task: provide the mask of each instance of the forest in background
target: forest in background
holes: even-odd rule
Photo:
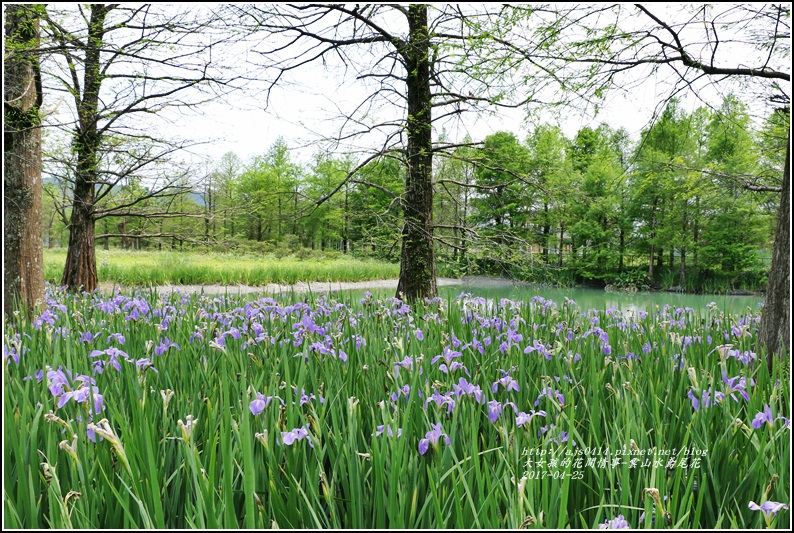
[[[510,132],[498,132],[480,140],[464,139],[458,147],[438,159],[434,169],[434,219],[439,273],[451,276],[478,274],[504,275],[524,281],[572,285],[578,284],[643,289],[654,287],[699,292],[727,292],[733,290],[764,290],[780,195],[758,183],[759,178],[781,175],[790,121],[787,111],[774,112],[760,127],[754,126],[745,104],[730,94],[718,110],[702,106],[689,113],[673,98],[652,126],[637,140],[607,124],[582,128],[570,139],[555,125],[541,125],[523,140]],[[356,165],[353,156],[318,153],[309,165],[301,165],[291,154],[288,139],[280,138],[264,153],[246,162],[230,151],[202,176],[185,176],[170,195],[144,200],[125,216],[104,219],[98,223],[98,246],[134,249],[202,249],[311,257],[321,252],[399,261],[402,218],[395,200],[404,193],[404,167],[397,158],[379,157],[359,169],[351,180],[344,180]],[[71,200],[67,183],[52,177],[44,182],[44,241],[49,248],[67,245]],[[105,198],[98,208],[108,210],[147,193],[142,179],[129,178]],[[173,217],[145,216],[149,213],[174,213]],[[443,131],[438,142],[448,142]]]
[[[61,285],[72,291],[94,291],[98,287],[96,249],[118,238],[124,247],[201,246],[233,250],[240,242],[298,252],[326,247],[388,258],[400,247],[397,297],[409,302],[437,296],[437,275],[497,272],[535,281],[718,292],[763,287],[764,244],[770,241],[774,202],[763,194],[780,193],[770,253],[760,346],[787,345],[790,273],[790,140],[777,143],[778,156],[762,153],[764,122],[789,124],[790,8],[784,5],[694,6],[658,10],[642,5],[540,5],[485,7],[453,5],[220,5],[207,10],[155,5],[90,4],[58,8],[19,5],[6,7],[4,194],[6,316],[18,297],[28,313],[43,302],[43,238],[56,214],[70,231]],[[202,143],[221,141],[220,133],[184,121],[190,114],[204,115],[209,104],[275,112],[279,91],[294,97],[282,112],[309,111],[298,119],[274,117],[282,136],[267,155],[240,164],[241,175],[231,175],[226,215],[207,160],[186,161],[182,155],[201,156]],[[615,93],[635,102],[641,93],[657,102],[648,131],[634,139],[609,127],[582,128],[562,143],[561,157],[547,156],[541,127],[520,143],[505,124],[482,131],[463,119],[497,119],[518,110],[535,126],[575,113],[587,126]],[[287,125],[294,119],[315,137],[310,143],[322,153],[311,164],[291,158]],[[53,203],[48,223],[41,205],[43,177]],[[310,87],[324,94],[325,105],[315,105],[298,89]],[[629,104],[628,117],[645,114]],[[459,166],[462,180],[446,176]],[[350,208],[358,193],[361,210]],[[698,115],[693,100],[708,109]],[[312,79],[300,84],[298,71]],[[246,129],[249,140],[261,133]],[[368,209],[379,199],[382,209]]]

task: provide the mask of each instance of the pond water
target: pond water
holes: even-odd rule
[[[525,284],[518,284],[499,278],[476,277],[463,279],[463,284],[439,288],[439,295],[445,299],[453,299],[463,292],[497,301],[503,298],[527,301],[533,297],[538,296],[558,302],[563,302],[566,297],[573,300],[584,309],[607,309],[611,307],[623,311],[642,310],[652,312],[667,305],[693,308],[698,314],[705,315],[709,303],[714,301],[720,310],[736,314],[743,314],[749,309],[755,313],[763,302],[763,295],[743,296],[682,294],[665,292],[608,292],[599,289],[579,288],[556,288]],[[394,296],[394,290],[375,289],[368,291],[378,298],[386,298]],[[350,291],[353,298],[360,298],[365,290]]]

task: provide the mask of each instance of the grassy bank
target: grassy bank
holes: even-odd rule
[[[642,528],[784,528],[790,519],[790,381],[777,359],[771,370],[754,350],[757,314],[726,315],[713,305],[703,309],[659,307],[652,313],[580,309],[572,300],[490,301],[465,295],[409,307],[397,300],[338,301],[326,296],[290,301],[200,296],[78,296],[50,292],[49,309],[37,319],[4,331],[4,526],[8,528],[402,528],[415,529],[548,527],[590,529],[606,523]]]
[[[340,282],[395,278],[399,275],[399,265],[366,259],[319,256],[304,259],[296,256],[279,257],[262,255],[159,251],[129,251],[113,249],[96,251],[99,282],[112,282],[127,286],[149,286],[165,284],[240,284],[257,286],[272,283],[295,283],[299,281],[319,281]],[[60,281],[66,257],[66,250],[46,250],[44,259],[45,279],[56,284]]]

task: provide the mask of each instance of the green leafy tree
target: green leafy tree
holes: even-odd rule
[[[398,204],[404,185],[404,168],[399,160],[392,157],[383,157],[370,162],[365,166],[357,170],[351,182],[354,186],[349,195],[350,223],[350,235],[353,240],[359,242],[361,247],[369,251],[377,258],[395,261],[399,256],[399,247],[402,223],[402,214]]]
[[[527,243],[529,214],[533,203],[532,190],[528,187],[530,167],[530,151],[510,132],[497,132],[485,138],[483,145],[477,156],[476,183],[482,192],[475,197],[472,203],[475,210],[473,216],[475,223],[482,228],[480,234],[502,250],[506,254],[520,243]]]
[[[611,90],[628,91],[651,76],[664,82],[658,86],[667,91],[666,100],[684,90],[701,95],[705,87],[712,84],[740,86],[745,94],[759,95],[786,107],[790,106],[790,28],[791,8],[789,4],[704,5],[694,4],[661,14],[662,8],[640,4],[628,5],[619,4],[608,6],[577,5],[556,7],[518,6],[510,7],[513,23],[506,32],[491,40],[484,53],[501,58],[502,64],[522,65],[520,75],[534,85],[536,81],[555,80],[559,88],[596,108],[601,99]],[[790,140],[783,145],[785,152],[773,252],[759,341],[771,353],[790,351]],[[735,54],[736,46],[742,46],[744,53],[739,64]]]
[[[616,153],[612,139],[614,132],[605,124],[596,129],[585,127],[579,131],[572,145],[572,163],[574,171],[580,175],[576,204],[571,208],[575,222],[570,229],[573,244],[575,251],[574,264],[581,278],[603,280],[607,275],[618,270],[620,260],[619,227],[616,215],[618,207],[614,193],[621,179],[623,172],[620,162],[620,154]]]

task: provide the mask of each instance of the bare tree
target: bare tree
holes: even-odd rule
[[[137,216],[133,209],[152,198],[186,193],[190,188],[180,184],[182,176],[178,173],[157,181],[157,167],[185,145],[154,134],[152,118],[171,107],[194,107],[223,91],[222,77],[212,63],[212,51],[223,41],[212,32],[209,12],[196,14],[196,10],[147,4],[132,6],[117,4],[92,4],[65,11],[47,10],[44,31],[50,42],[51,60],[47,65],[45,80],[72,101],[71,118],[59,113],[51,122],[71,134],[71,155],[58,166],[72,186],[69,247],[62,282],[73,290],[93,291],[97,285],[95,250],[95,224],[98,219],[109,216]],[[140,179],[143,186],[138,194],[102,207],[102,200],[121,184]]]
[[[42,102],[42,91],[38,57],[40,6],[10,5],[5,7],[4,76],[4,203],[4,314],[8,320],[18,302],[29,315],[36,306],[44,303],[42,212],[41,137],[40,109]]]
[[[456,144],[441,146],[433,140],[434,128],[468,110],[489,112],[498,107],[515,107],[534,100],[536,88],[516,92],[515,85],[506,86],[496,83],[491,71],[463,68],[463,58],[471,51],[467,45],[473,33],[486,31],[465,21],[485,19],[488,32],[496,25],[498,17],[488,8],[477,13],[463,13],[458,7],[418,5],[331,5],[307,4],[268,7],[236,6],[235,13],[261,42],[255,49],[261,55],[266,72],[270,73],[271,88],[287,80],[292,72],[315,63],[340,66],[346,79],[352,78],[368,91],[354,107],[343,112],[343,123],[334,142],[338,145],[363,136],[380,136],[370,147],[370,152],[336,189],[316,202],[315,207],[343,189],[370,162],[383,157],[399,158],[406,167],[404,192],[393,196],[402,213],[401,266],[398,295],[409,300],[437,295],[434,245],[433,198],[433,158],[435,154],[453,150]]]

